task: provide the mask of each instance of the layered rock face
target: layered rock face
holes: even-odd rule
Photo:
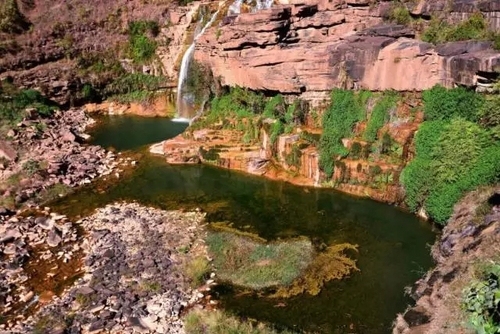
[[[246,87],[252,89],[302,95],[306,98],[314,97],[335,87],[352,89],[359,88],[374,90],[394,89],[401,91],[420,91],[439,84],[449,87],[456,85],[476,86],[479,82],[496,76],[495,69],[500,63],[500,54],[492,49],[489,42],[458,42],[437,46],[415,39],[415,32],[405,26],[383,23],[391,10],[391,2],[372,4],[368,1],[325,1],[276,6],[268,10],[225,18],[220,26],[209,29],[197,41],[195,59],[208,65],[216,78],[220,78],[223,85]],[[495,19],[500,9],[495,4],[477,6],[475,1],[470,1],[476,8],[487,10],[491,26],[496,27]],[[434,2],[424,1],[412,10],[424,14],[439,10]],[[468,13],[472,13],[474,9],[467,7]]]

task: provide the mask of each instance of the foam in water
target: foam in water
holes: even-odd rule
[[[176,119],[180,120],[181,119],[188,120],[189,123],[189,119],[183,115],[183,111],[182,90],[183,86],[186,80],[192,56],[194,51],[196,40],[204,33],[206,29],[212,25],[216,18],[220,10],[220,7],[212,16],[205,26],[202,28],[200,32],[196,34],[191,45],[189,47],[184,54],[182,59],[177,89],[177,102],[176,100],[177,108],[177,117],[173,121]]]
[[[190,123],[191,121],[191,119],[182,117],[176,117],[170,120],[173,122],[180,123]]]

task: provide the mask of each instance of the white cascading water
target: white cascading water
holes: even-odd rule
[[[255,12],[259,10],[271,8],[274,3],[274,0],[255,0],[255,3],[252,7],[252,0],[246,0],[247,5],[249,6],[251,11]],[[236,0],[234,3],[229,6],[227,15],[237,15],[241,13],[241,7],[245,1],[245,0]]]
[[[183,56],[180,69],[177,90],[177,98],[176,102],[177,112],[177,117],[171,121],[178,122],[184,122],[188,123],[191,121],[188,115],[183,115],[183,109],[185,109],[183,105],[182,90],[184,84],[187,76],[193,52],[194,52],[196,40],[204,33],[206,29],[212,25],[216,18],[220,10],[220,5],[219,9],[213,14],[211,18],[207,23],[195,36],[192,43],[186,51]]]
[[[240,14],[241,10],[241,7],[244,1],[245,0],[236,0],[234,3],[229,6],[227,14],[228,16]]]

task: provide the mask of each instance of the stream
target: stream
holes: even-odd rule
[[[200,208],[207,213],[208,222],[232,222],[236,228],[256,233],[268,240],[305,236],[317,243],[333,244],[346,242],[359,245],[358,262],[359,271],[346,278],[328,283],[318,296],[303,295],[284,300],[268,299],[252,294],[242,294],[237,288],[227,285],[220,285],[213,293],[225,309],[242,316],[269,322],[285,327],[319,333],[390,333],[391,324],[398,312],[402,312],[411,301],[404,293],[405,287],[414,283],[432,264],[429,247],[434,241],[435,234],[430,225],[397,208],[370,200],[354,197],[329,189],[305,188],[205,165],[169,165],[160,157],[154,157],[145,152],[148,145],[175,136],[185,130],[186,125],[161,118],[144,118],[129,116],[105,116],[92,132],[92,143],[119,151],[132,150],[142,154],[135,169],[104,189],[92,184],[81,188],[71,195],[53,203],[54,210],[75,217],[86,215],[96,208],[118,200],[135,201],[165,209],[187,209]]]

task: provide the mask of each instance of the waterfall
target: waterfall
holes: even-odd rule
[[[177,99],[176,101],[177,117],[172,120],[178,122],[190,122],[189,115],[185,115],[183,112],[186,106],[182,94],[182,90],[188,74],[189,67],[195,47],[196,40],[204,33],[206,29],[212,25],[216,18],[220,10],[220,5],[219,9],[213,14],[211,18],[199,32],[195,34],[192,44],[189,47],[184,54],[182,60],[179,75],[177,89]]]
[[[246,1],[246,4],[250,7],[252,12],[255,12],[259,10],[271,8],[274,3],[274,0],[255,0],[255,4],[252,4],[253,0],[235,0],[234,3],[229,6],[227,15],[236,15],[241,13],[241,7]]]
[[[244,1],[245,0],[236,0],[234,3],[229,6],[227,15],[233,15],[240,14],[241,10],[241,7]]]

